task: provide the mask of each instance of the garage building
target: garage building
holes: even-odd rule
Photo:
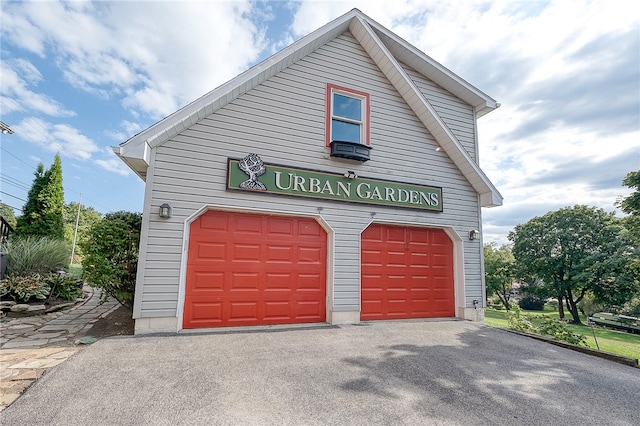
[[[309,323],[347,324],[373,320],[455,317],[482,321],[484,297],[481,208],[502,205],[502,196],[478,166],[477,119],[500,105],[494,100],[355,8],[114,148],[117,155],[146,182],[141,243],[134,308],[136,334],[177,331],[194,328]]]

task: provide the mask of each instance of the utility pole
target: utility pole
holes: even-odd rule
[[[76,221],[74,235],[72,247],[71,259],[70,260],[70,265],[73,265],[73,260],[74,258],[76,241],[78,228],[81,205],[82,194],[81,192],[79,198],[78,207]]]

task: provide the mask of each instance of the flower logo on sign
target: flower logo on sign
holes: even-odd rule
[[[249,179],[240,183],[239,187],[245,189],[260,191],[266,191],[267,189],[265,185],[257,179],[258,177],[266,173],[266,169],[262,160],[257,154],[251,153],[238,162],[239,168],[249,176]]]

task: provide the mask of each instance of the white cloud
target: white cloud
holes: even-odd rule
[[[34,65],[24,59],[16,59],[18,60],[8,61],[4,60],[0,61],[0,74],[3,76],[0,80],[0,91],[4,94],[1,98],[2,112],[6,114],[16,111],[33,113],[37,112],[56,117],[65,117],[74,116],[75,112],[68,110],[61,104],[48,96],[36,92],[29,87],[35,85],[42,80],[42,76]]]
[[[116,157],[112,150],[109,148],[103,149],[103,153],[107,158],[98,159],[94,160],[95,163],[104,169],[108,171],[113,172],[122,176],[129,176],[132,174],[130,169],[120,159]]]
[[[139,2],[71,3],[49,2],[6,5],[3,34],[14,44],[43,56],[54,53],[56,64],[70,84],[104,98],[121,98],[124,106],[157,119],[167,115],[241,72],[257,59],[265,45],[264,34],[252,21],[253,5],[247,1],[230,2]]]
[[[85,136],[77,129],[65,124],[53,124],[34,117],[24,119],[13,127],[15,132],[25,139],[38,145],[43,149],[49,152],[59,153],[68,157],[83,160],[87,160],[98,150],[98,146],[89,138]]]

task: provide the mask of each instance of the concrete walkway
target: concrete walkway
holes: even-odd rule
[[[0,324],[0,412],[12,403],[36,380],[43,375],[46,370],[59,364],[78,352],[84,346],[77,342],[79,336],[84,335],[97,320],[106,316],[120,306],[118,302],[110,299],[100,306],[101,291],[85,286],[85,300],[68,310],[36,316],[19,318],[2,318]]]

